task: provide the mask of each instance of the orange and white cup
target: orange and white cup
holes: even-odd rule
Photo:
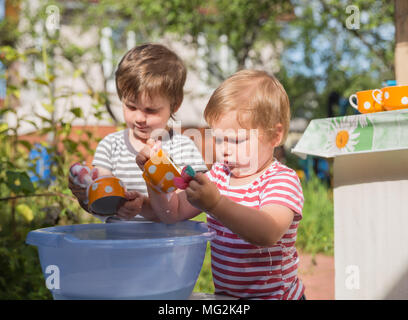
[[[122,181],[116,177],[112,176],[106,176],[104,177],[100,177],[96,179],[89,185],[87,189],[88,201],[89,201],[88,205],[92,212],[101,215],[112,215],[116,214],[121,205],[126,201],[125,192],[125,187]]]
[[[174,177],[181,177],[181,171],[179,167],[171,160],[161,148],[157,153],[152,156],[145,164],[144,167],[143,178],[145,179],[146,183],[150,185],[152,189],[159,193],[169,193],[175,191],[177,188],[173,181]]]
[[[383,107],[387,111],[403,109],[408,108],[408,85],[400,85],[398,86],[391,86],[373,90],[372,96],[375,101]]]
[[[382,105],[383,104],[378,103],[374,98],[374,91],[376,90],[366,90],[364,91],[359,91],[355,94],[352,94],[349,98],[349,102],[353,108],[357,109],[360,113],[370,113],[384,111]],[[357,99],[356,103],[352,100]]]

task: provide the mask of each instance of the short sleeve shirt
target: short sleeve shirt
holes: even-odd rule
[[[226,227],[211,215],[207,214],[207,221],[210,230],[215,231],[216,235],[211,242],[211,255],[213,279],[216,293],[247,299],[301,299],[305,288],[297,276],[298,262],[298,255],[295,246],[298,224],[302,217],[302,211],[304,199],[300,182],[296,172],[275,160],[262,175],[247,185],[239,186],[230,186],[229,181],[231,174],[226,166],[216,163],[207,174],[209,180],[216,184],[221,194],[240,204],[259,210],[267,205],[276,204],[288,207],[294,212],[294,218],[288,230],[273,247],[260,247],[247,242]]]

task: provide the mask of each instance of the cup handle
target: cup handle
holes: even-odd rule
[[[352,94],[349,98],[349,102],[351,106],[357,110],[358,110],[358,106],[353,102],[353,98],[354,96],[357,101],[357,96],[356,94]]]
[[[382,91],[378,89],[376,89],[372,91],[372,96],[373,98],[378,104],[383,105],[383,102],[382,101],[377,99],[376,94],[377,91],[382,97]]]

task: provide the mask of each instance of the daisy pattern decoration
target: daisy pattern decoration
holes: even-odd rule
[[[371,114],[361,114],[357,115],[351,116],[346,117],[348,118],[348,121],[352,121],[356,122],[356,127],[358,123],[362,129],[363,128],[370,124],[368,123],[369,115]]]
[[[354,132],[357,128],[358,122],[352,117],[343,117],[341,118],[335,118],[331,123],[326,143],[325,150],[332,155],[349,153],[354,151],[355,146],[359,141],[360,133]]]
[[[384,112],[377,112],[332,118],[312,119],[302,136],[291,152],[304,159],[309,155],[327,158],[332,158],[339,155],[361,153],[408,149],[408,108]]]

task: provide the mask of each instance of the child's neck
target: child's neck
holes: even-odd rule
[[[131,132],[130,141],[131,143],[134,148],[137,152],[139,152],[145,147],[147,140],[143,139],[137,139],[136,136],[135,138]]]

